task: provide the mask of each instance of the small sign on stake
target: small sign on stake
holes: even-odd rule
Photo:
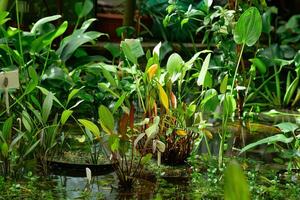
[[[9,99],[8,90],[11,89],[17,89],[20,87],[19,80],[19,74],[18,70],[14,70],[14,71],[5,72],[1,72],[0,75],[0,90],[4,90],[4,95],[6,107],[7,114],[9,114],[10,113],[9,108]]]

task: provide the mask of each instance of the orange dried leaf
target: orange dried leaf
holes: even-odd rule
[[[147,73],[149,80],[153,80],[152,79],[155,75],[157,71],[158,67],[158,65],[157,64],[153,64],[152,67],[151,65],[147,71]]]
[[[168,97],[166,93],[160,84],[158,84],[159,92],[159,94],[160,100],[162,104],[165,108],[168,113],[169,110],[169,102]]]
[[[176,130],[176,134],[180,136],[186,136],[187,134],[188,133],[184,130]]]

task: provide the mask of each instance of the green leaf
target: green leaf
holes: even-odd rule
[[[262,75],[266,73],[267,69],[267,68],[264,62],[260,59],[256,57],[257,58],[249,59],[249,60],[258,70]]]
[[[118,100],[115,104],[113,109],[113,113],[115,113],[119,107],[123,104],[124,101],[126,96],[127,96],[127,93],[123,93],[123,94]]]
[[[3,137],[6,141],[10,139],[11,137],[12,129],[13,121],[13,117],[8,117],[10,118],[6,119],[3,125],[2,130]]]
[[[220,92],[221,94],[225,94],[227,90],[228,76],[228,75],[227,73],[221,82],[220,87]]]
[[[176,53],[172,53],[168,59],[167,64],[167,71],[171,77],[171,81],[174,83],[180,76],[182,71],[183,65],[184,67],[184,62],[180,55]]]
[[[71,115],[72,115],[73,111],[71,110],[64,110],[61,117],[61,123],[63,126]]]
[[[203,85],[205,80],[205,76],[206,76],[209,65],[210,60],[211,56],[211,53],[209,53],[206,57],[204,61],[200,72],[198,77],[197,84],[199,86]]]
[[[100,138],[100,131],[96,124],[95,124],[92,122],[88,120],[84,119],[79,119],[78,121],[87,129],[93,133],[96,138]]]
[[[106,86],[108,85],[104,83],[98,83],[98,87],[104,90],[105,91],[106,91],[112,94],[114,97],[119,98],[120,98],[120,96],[112,90],[108,88],[110,87]]]
[[[234,32],[234,41],[238,44],[245,44],[248,46],[252,46],[256,43],[259,38],[261,34],[262,28],[262,19],[260,14],[257,8],[254,7],[250,7],[241,15],[235,27]]]
[[[242,169],[239,164],[235,161],[231,161],[233,162],[230,162],[225,171],[225,182],[224,193],[225,200],[250,200],[250,196],[249,187],[246,178]]]
[[[283,133],[295,132],[299,127],[298,125],[290,122],[283,122],[274,126],[278,127]]]
[[[31,131],[33,127],[33,124],[30,116],[26,111],[22,111],[22,122],[25,128],[28,132],[32,132]]]
[[[243,148],[241,149],[240,154],[241,154],[247,151],[252,148],[256,147],[256,146],[269,143],[280,142],[288,144],[289,143],[293,141],[294,139],[293,137],[287,138],[285,135],[281,134],[276,134],[276,135],[265,138],[253,143],[249,144]]]
[[[4,24],[9,20],[11,19],[7,18],[6,18],[9,14],[9,12],[3,11],[0,10],[0,26]]]
[[[79,89],[74,89],[70,92],[68,96],[67,103],[68,104],[75,95],[78,94],[78,93],[83,87]]]
[[[9,148],[7,143],[5,141],[1,146],[1,153],[4,158],[7,158],[8,156]]]
[[[224,98],[224,102],[223,106],[224,104],[223,110],[224,108],[224,113],[225,115],[229,115],[233,114],[236,108],[236,102],[233,95],[227,94],[227,96],[226,94]]]
[[[93,1],[89,0],[85,0],[84,3],[79,2],[75,3],[75,11],[77,15],[79,18],[86,17],[92,10],[94,6]]]
[[[53,100],[54,94],[51,92],[49,92],[46,97],[43,103],[42,108],[42,118],[44,123],[46,123],[48,121],[49,115],[50,115],[53,104]]]
[[[36,34],[39,28],[43,25],[49,22],[54,21],[62,17],[60,16],[62,15],[54,15],[52,16],[46,17],[39,20],[35,23],[31,30],[31,33]]]
[[[29,82],[26,87],[25,92],[27,94],[29,94],[31,92],[37,87],[39,80],[38,76],[35,69],[31,66],[29,66],[28,69],[29,77],[31,78]]]
[[[290,102],[292,98],[295,94],[296,89],[299,87],[299,76],[297,76],[297,79],[296,77],[292,83],[291,83],[286,91],[285,95],[284,96],[283,103],[284,105],[288,105]]]
[[[144,53],[144,52],[139,39],[126,39],[126,40],[121,42],[121,47],[124,54],[130,62],[134,63],[134,64],[138,65],[137,59],[145,54]]]
[[[101,104],[98,110],[99,118],[101,126],[105,132],[109,133],[107,134],[112,134],[113,132],[115,123],[114,122],[114,118],[112,114],[108,108]]]
[[[153,154],[150,153],[146,154],[143,158],[142,156],[141,163],[143,165],[144,165],[148,163],[150,163],[148,162],[152,159],[152,155]]]

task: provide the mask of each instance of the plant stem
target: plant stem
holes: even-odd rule
[[[279,75],[278,70],[276,64],[274,67],[274,71],[276,75],[275,78],[276,84],[276,88],[277,98],[280,106],[281,104],[281,92]]]
[[[237,74],[237,73],[239,66],[242,56],[245,44],[243,44],[240,52],[238,60],[235,71],[233,80],[231,88],[231,90],[230,94],[232,95],[235,82]]]
[[[19,44],[20,52],[21,55],[22,65],[24,65],[24,61],[23,50],[22,44],[21,31],[18,31],[18,35],[19,41],[18,40]],[[18,0],[15,0],[16,4],[16,10],[17,24],[18,30],[22,30],[20,28],[20,22],[19,13],[19,9]]]

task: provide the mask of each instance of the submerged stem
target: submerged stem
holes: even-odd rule
[[[233,90],[237,74],[237,73],[239,66],[242,56],[245,44],[243,44],[240,52],[238,60],[235,71],[232,84],[231,89],[230,95],[231,94],[233,93]]]

